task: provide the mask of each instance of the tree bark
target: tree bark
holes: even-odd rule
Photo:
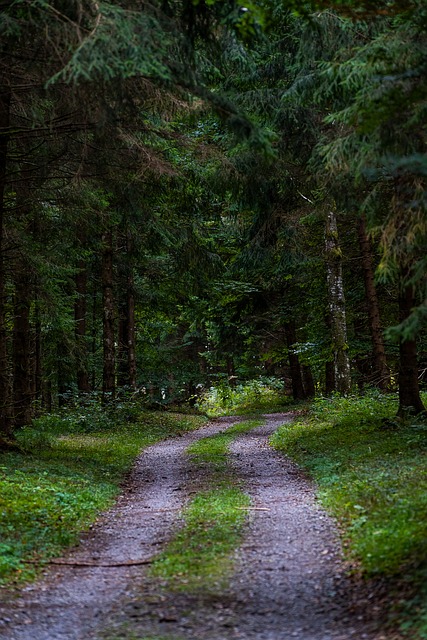
[[[426,411],[421,399],[419,391],[418,376],[417,347],[415,339],[407,340],[401,339],[399,346],[399,379],[398,383],[399,389],[399,406],[397,415],[402,417],[409,413],[418,414]],[[414,294],[412,286],[402,286],[399,293],[399,319],[401,323],[409,316],[414,306]]]
[[[308,365],[302,365],[302,374],[304,390],[306,398],[313,398],[315,395],[315,385],[311,369]]]
[[[84,393],[88,393],[90,389],[87,361],[86,323],[87,307],[86,301],[87,289],[87,271],[84,261],[80,261],[78,267],[79,270],[75,277],[76,293],[76,297],[74,306],[75,328],[75,335],[76,339],[78,364],[77,367],[77,387],[79,392]]]
[[[350,364],[348,354],[345,300],[342,272],[342,253],[339,244],[337,222],[335,212],[330,210],[327,215],[326,221],[325,240],[326,250],[327,280],[332,346],[334,357],[335,390],[342,394],[349,393],[351,386]]]
[[[294,351],[294,346],[297,341],[295,324],[292,320],[291,322],[286,322],[284,326],[288,351],[288,356],[292,386],[293,398],[296,400],[302,400],[306,398],[303,382],[301,367],[298,356]]]
[[[361,252],[364,277],[365,291],[372,347],[373,359],[374,378],[372,382],[381,389],[387,389],[390,379],[390,373],[387,365],[383,335],[380,318],[379,305],[374,279],[374,272],[372,250],[368,235],[366,229],[366,217],[363,213],[359,219],[358,230],[359,243]]]
[[[129,328],[128,305],[127,295],[122,301],[119,307],[118,332],[118,342],[117,365],[117,383],[119,388],[127,387],[129,383],[128,352],[128,336]]]
[[[128,357],[129,379],[129,385],[132,390],[136,389],[137,366],[136,361],[136,333],[135,310],[135,303],[134,288],[133,275],[131,272],[128,277]]]
[[[43,403],[43,380],[42,357],[42,329],[38,297],[36,292],[35,301],[35,310],[34,333],[34,387],[35,391],[34,398],[39,405]]]
[[[5,282],[4,241],[4,202],[8,145],[9,136],[7,132],[10,124],[10,105],[11,97],[9,89],[4,86],[0,88],[0,437],[11,437],[12,433],[12,409],[7,347],[6,299]]]
[[[114,332],[114,306],[113,283],[113,234],[111,229],[103,234],[102,240],[103,244],[102,265],[103,314],[103,397],[104,401],[114,398],[115,392],[115,355]]]
[[[19,260],[16,268],[15,281],[14,304],[13,347],[13,388],[14,424],[15,428],[21,428],[30,423],[32,415],[31,408],[32,403],[31,384],[30,349],[30,337],[31,333],[30,322],[30,290],[27,279],[27,271],[25,261]]]
[[[120,306],[119,321],[119,332],[118,384],[121,387],[126,386],[132,389],[136,389],[136,349],[135,340],[136,334],[134,284],[131,251],[132,253],[132,243],[129,232],[127,233],[126,242],[126,252],[123,294],[122,302]]]

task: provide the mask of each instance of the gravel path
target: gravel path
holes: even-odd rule
[[[339,544],[333,522],[316,503],[312,485],[294,464],[268,447],[268,438],[283,422],[283,418],[271,414],[263,426],[238,439],[232,446],[232,460],[236,473],[244,479],[246,487],[259,511],[254,511],[249,534],[238,554],[238,569],[233,582],[238,614],[240,637],[262,640],[284,640],[297,637],[302,640],[360,640],[371,637],[358,619],[349,619],[342,596],[345,589],[345,578]]]
[[[344,571],[334,524],[316,503],[313,487],[296,466],[272,450],[267,438],[280,425],[291,418],[286,414],[266,415],[264,425],[247,434],[240,435],[232,446],[230,460],[234,471],[253,500],[248,534],[235,559],[236,572],[228,589],[213,589],[196,595],[168,593],[164,586],[146,576],[147,566],[101,567],[51,567],[43,581],[29,587],[19,594],[0,593],[0,638],[6,640],[86,640],[98,638],[137,638],[143,640],[160,636],[172,640],[231,640],[238,638],[249,640],[372,640],[386,637],[375,634],[358,615],[349,613],[347,605],[353,599]],[[170,536],[177,521],[177,514],[199,482],[183,451],[197,439],[218,433],[236,422],[236,417],[218,420],[195,432],[154,445],[145,451],[138,460],[128,489],[113,509],[101,518],[91,532],[83,536],[80,546],[67,556],[67,561],[105,564],[148,559],[157,553]]]

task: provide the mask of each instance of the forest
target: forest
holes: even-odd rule
[[[201,388],[259,378],[279,380],[295,399],[371,386],[386,390],[399,388],[399,413],[424,411],[418,388],[423,383],[425,296],[425,8],[423,2],[258,2],[180,2],[148,5],[142,2],[15,2],[1,2],[0,299],[0,364],[1,429],[6,439],[38,413],[85,393],[100,392],[106,401],[123,391],[146,393],[152,401],[165,404],[191,399]]]
[[[427,379],[427,153],[427,7],[424,0],[51,0],[0,0],[0,448],[5,456],[25,455],[25,439],[31,431],[30,449],[43,441],[46,421],[69,415],[94,432],[104,421],[136,417],[132,412],[157,410],[173,431],[171,411],[185,411],[190,421],[214,404],[224,414],[234,410],[233,399],[248,393],[251,400],[312,410],[319,421],[343,408],[378,418],[378,438],[402,448],[399,429],[415,428],[402,439],[424,451]],[[274,445],[301,457],[303,451],[289,433]],[[309,444],[321,454],[322,440]],[[336,456],[344,455],[337,437]],[[400,555],[391,571],[398,571]]]

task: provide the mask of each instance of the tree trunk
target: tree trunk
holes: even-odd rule
[[[294,346],[297,341],[295,323],[293,322],[287,322],[284,326],[288,351],[288,356],[292,386],[293,398],[296,400],[302,400],[306,398],[303,383],[301,367],[298,356],[294,351]]]
[[[118,335],[117,371],[117,383],[119,388],[127,387],[129,383],[128,352],[128,334],[129,330],[128,305],[127,296],[119,306]]]
[[[126,269],[124,275],[123,299],[120,306],[119,321],[119,330],[118,343],[119,347],[118,368],[118,385],[121,387],[126,386],[132,389],[136,389],[136,358],[135,335],[135,305],[133,273],[131,259],[132,244],[128,233],[126,241]]]
[[[337,223],[335,212],[331,210],[327,213],[325,238],[327,271],[327,280],[331,329],[332,347],[334,359],[335,390],[342,394],[349,393],[351,386],[350,364],[348,354],[346,318],[344,290],[342,272],[342,253],[339,245]]]
[[[14,302],[13,349],[13,389],[14,423],[15,428],[21,428],[31,422],[31,406],[32,402],[31,387],[30,346],[30,290],[28,286],[26,262],[19,260],[16,268]]]
[[[302,374],[303,382],[305,397],[308,398],[313,398],[315,395],[315,385],[312,373],[310,367],[307,365],[302,365]]]
[[[94,287],[91,298],[92,298],[92,312],[91,341],[91,388],[95,391],[97,388],[97,369],[96,364],[97,342],[97,312],[98,308],[97,301],[97,293]]]
[[[227,353],[226,360],[227,373],[229,385],[233,388],[235,388],[237,383],[237,378],[235,374],[235,365],[233,356]]]
[[[361,250],[365,289],[373,356],[374,379],[373,381],[380,389],[385,389],[389,386],[390,374],[387,365],[383,335],[380,318],[378,299],[375,286],[373,260],[371,245],[366,230],[366,217],[363,213],[359,219],[358,228],[359,245]]]
[[[8,137],[7,133],[10,123],[10,104],[11,96],[8,88],[0,87],[0,437],[10,438],[12,434],[12,418],[9,371],[8,362],[7,343],[6,303],[5,280],[4,245],[4,202],[6,175],[7,154],[8,148]]]
[[[56,347],[57,357],[57,383],[58,405],[60,406],[65,406],[70,398],[69,391],[70,393],[70,382],[68,374],[68,364],[69,354],[67,346],[63,340],[58,340]]]
[[[408,413],[418,414],[425,411],[425,408],[420,397],[418,379],[417,347],[415,339],[409,340],[405,340],[401,339],[399,346],[399,406],[397,415],[402,417]],[[401,323],[409,316],[414,306],[414,293],[412,287],[403,285],[399,293],[399,319]]]
[[[136,365],[136,333],[135,310],[135,300],[134,291],[133,274],[131,273],[128,278],[128,357],[129,379],[129,385],[131,389],[136,389],[137,366]]]
[[[35,346],[34,349],[34,357],[35,361],[34,366],[34,374],[35,380],[34,382],[35,394],[34,398],[40,406],[43,402],[43,388],[42,365],[42,330],[38,297],[36,293],[35,300],[35,310],[34,333],[35,334],[34,341]]]
[[[115,355],[114,332],[114,307],[113,284],[113,234],[111,229],[103,234],[102,277],[103,305],[103,397],[104,401],[114,398],[115,392]]]
[[[77,369],[77,387],[79,392],[84,393],[88,393],[90,389],[87,361],[86,324],[87,304],[86,305],[87,285],[87,272],[85,263],[81,260],[78,266],[79,270],[75,277],[76,293],[76,298],[74,306],[75,328],[75,333],[77,349],[77,358],[78,362]]]

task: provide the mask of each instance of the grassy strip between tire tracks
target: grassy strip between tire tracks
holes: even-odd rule
[[[64,548],[76,542],[81,531],[88,528],[100,512],[111,506],[119,491],[120,485],[141,449],[163,439],[199,427],[206,420],[202,417],[161,412],[139,412],[132,422],[111,422],[110,428],[87,433],[74,431],[76,422],[71,415],[53,416],[35,428],[24,429],[18,436],[25,453],[5,453],[0,456],[0,585],[34,578],[38,571],[38,564],[61,552]]]
[[[229,446],[235,437],[262,424],[262,420],[248,420],[234,425],[226,431],[202,439],[190,446],[187,451],[195,465],[207,474],[203,481],[209,484],[209,488],[198,493],[182,513],[185,524],[177,533],[165,550],[152,565],[151,574],[164,580],[169,588],[188,591],[201,589],[210,591],[220,585],[228,578],[231,567],[230,554],[238,545],[242,537],[246,515],[246,509],[250,503],[250,499],[238,486],[237,482],[227,467],[227,454]]]
[[[319,399],[314,402],[310,411],[290,424],[283,425],[271,439],[275,448],[290,456],[307,469],[318,484],[321,501],[341,522],[348,557],[356,563],[367,578],[378,578],[389,583],[391,590],[396,586],[393,620],[410,639],[427,637],[427,420],[410,418],[401,422],[381,421],[395,413],[397,404],[395,395],[371,394],[361,397]]]

